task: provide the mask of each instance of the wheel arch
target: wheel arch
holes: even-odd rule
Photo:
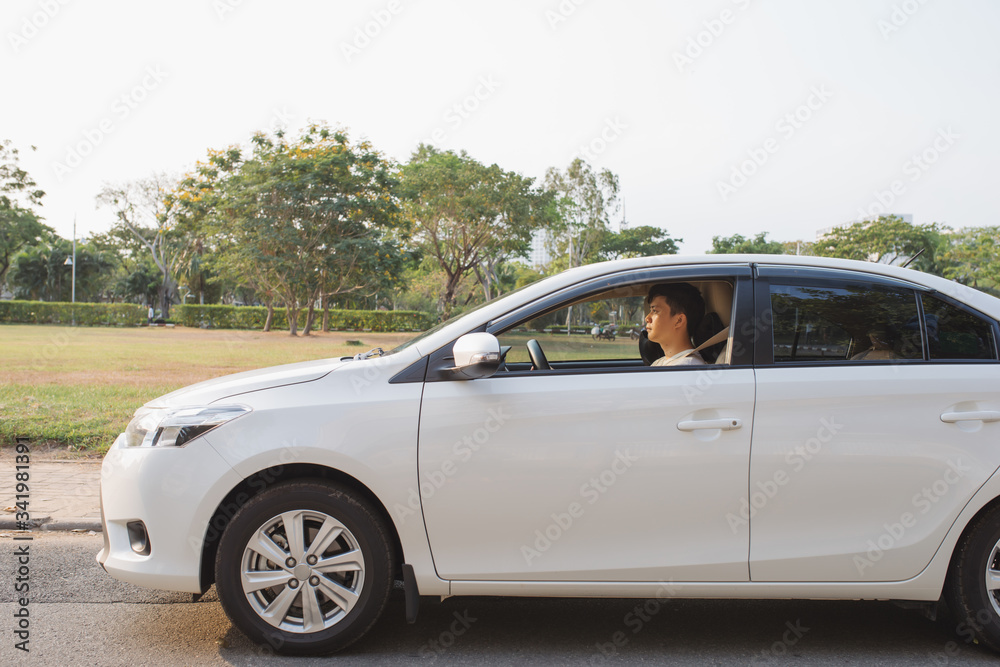
[[[992,511],[1000,505],[1000,496],[997,496],[980,507],[970,519],[966,522],[953,547],[949,559],[945,587],[947,587],[947,580],[952,577],[956,566],[956,560],[961,550],[961,546],[965,541],[973,530],[975,530],[983,516]]]
[[[392,574],[395,579],[402,579],[401,568],[403,561],[402,543],[397,528],[385,506],[369,488],[354,477],[334,468],[318,464],[296,463],[275,466],[261,470],[245,478],[230,491],[215,509],[207,525],[201,549],[200,572],[200,584],[203,594],[215,582],[214,564],[221,536],[237,511],[251,499],[271,487],[288,481],[312,479],[335,484],[348,488],[367,501],[385,525],[392,543],[397,571]]]

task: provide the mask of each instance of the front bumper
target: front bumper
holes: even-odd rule
[[[96,559],[112,577],[143,587],[194,593],[202,593],[201,574],[202,548],[211,518],[226,496],[242,479],[223,459],[203,436],[184,447],[132,448],[122,447],[120,436],[104,459],[102,466],[101,497],[104,545]],[[126,525],[139,520],[145,525],[150,545],[148,556],[133,550]]]

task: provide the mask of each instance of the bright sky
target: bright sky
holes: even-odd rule
[[[712,235],[770,233],[772,240],[814,239],[817,230],[882,211],[913,216],[914,223],[938,222],[957,227],[1000,224],[996,158],[1000,155],[1000,4],[992,0],[844,0],[820,3],[791,0],[511,0],[489,3],[452,0],[381,0],[351,1],[179,0],[155,3],[115,0],[3,0],[0,51],[6,101],[0,108],[0,134],[22,149],[22,163],[47,193],[43,210],[47,223],[69,239],[75,215],[80,237],[109,228],[109,211],[94,209],[101,183],[134,180],[156,171],[183,172],[206,154],[280,123],[295,130],[311,119],[342,126],[402,162],[421,141],[468,152],[480,161],[539,178],[550,165],[562,168],[585,150],[594,165],[619,174],[630,226],[656,225],[683,239],[682,252],[700,254],[710,248]]]

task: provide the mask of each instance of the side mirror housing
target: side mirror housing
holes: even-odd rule
[[[498,339],[492,334],[480,332],[463,335],[456,341],[453,347],[453,354],[455,365],[451,370],[453,375],[461,379],[474,379],[490,377],[499,369],[501,361],[501,353]]]

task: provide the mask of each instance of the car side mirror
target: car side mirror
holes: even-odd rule
[[[455,377],[459,379],[474,379],[490,377],[499,369],[501,361],[501,353],[498,339],[492,334],[482,332],[463,335],[456,341],[453,347],[454,367],[450,369]]]

